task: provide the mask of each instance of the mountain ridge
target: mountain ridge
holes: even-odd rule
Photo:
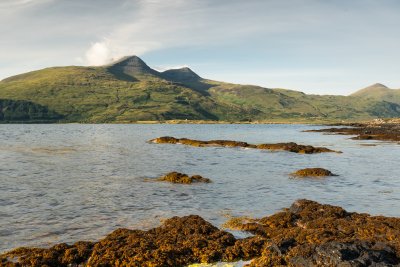
[[[0,81],[0,99],[15,101],[21,100],[42,106],[58,115],[57,121],[66,122],[88,122],[92,123],[109,122],[131,122],[147,120],[159,121],[176,119],[191,120],[219,120],[238,121],[261,120],[309,121],[324,120],[332,121],[369,119],[382,116],[389,117],[400,117],[400,97],[393,100],[386,98],[356,96],[308,95],[302,92],[284,89],[274,89],[251,85],[241,85],[204,79],[188,67],[168,70],[161,72],[153,69],[137,56],[127,56],[106,66],[92,67],[84,67],[76,66],[47,68],[10,77]],[[383,88],[383,85],[376,84],[372,86]]]

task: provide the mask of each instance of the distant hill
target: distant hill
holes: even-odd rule
[[[382,84],[378,83],[375,84],[367,87],[356,92],[351,95],[354,96],[371,99],[383,101],[386,101],[395,103],[400,104],[400,89],[391,89]]]
[[[109,65],[97,67],[80,67],[76,66],[48,68],[18,75],[0,81],[0,99],[9,103],[16,103],[13,108],[7,108],[7,122],[20,122],[18,115],[21,109],[14,108],[22,103],[26,112],[28,105],[44,111],[38,113],[32,112],[28,114],[42,114],[41,116],[23,117],[26,121],[79,122],[99,123],[120,122],[131,122],[155,120],[159,121],[176,119],[241,121],[256,120],[281,121],[322,121],[357,120],[381,117],[400,117],[400,98],[396,98],[399,91],[385,88],[377,85],[362,90],[350,96],[308,95],[298,91],[266,88],[258,86],[233,84],[209,80],[201,77],[189,68],[175,69],[159,72],[151,68],[137,56],[130,56]]]

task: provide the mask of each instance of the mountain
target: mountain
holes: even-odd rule
[[[130,56],[106,66],[94,67],[84,67],[74,66],[49,68],[13,76],[0,81],[0,121],[7,122],[59,122],[85,122],[92,123],[131,122],[155,120],[159,121],[176,119],[241,121],[256,120],[283,121],[328,121],[369,119],[379,117],[400,117],[400,102],[391,100],[387,97],[372,97],[362,93],[349,96],[332,96],[308,95],[298,91],[266,88],[258,86],[232,84],[204,79],[188,68],[175,69],[159,72],[151,68],[137,56]],[[366,92],[377,90],[371,89]]]
[[[358,91],[352,94],[352,96],[354,96],[381,101],[386,101],[395,103],[400,104],[400,89],[391,89],[380,83],[377,83],[372,85]]]
[[[197,81],[201,79],[201,77],[194,72],[189,68],[187,67],[182,67],[184,68],[177,69],[173,69],[167,70],[161,73],[161,76],[166,79],[169,80],[178,82],[182,82],[186,81],[188,82]]]
[[[128,81],[135,81],[152,77],[158,77],[159,73],[148,66],[143,60],[136,56],[129,56],[121,59],[111,65],[107,68],[109,72],[114,74],[117,78],[124,79]]]

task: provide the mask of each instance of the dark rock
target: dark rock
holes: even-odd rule
[[[295,266],[327,266],[325,265],[335,266],[398,266],[399,260],[393,248],[385,244],[379,243],[360,241],[356,240],[351,242],[341,242],[333,241],[320,245],[314,245],[311,249],[304,246],[299,254],[304,254],[302,255],[291,258],[289,262]]]

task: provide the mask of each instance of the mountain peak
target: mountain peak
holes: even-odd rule
[[[381,83],[376,83],[372,85],[366,88],[383,88],[390,89],[388,87]]]
[[[128,77],[134,78],[138,78],[135,76],[139,76],[148,75],[157,76],[158,72],[149,67],[142,59],[137,56],[133,55],[134,56],[127,56],[120,59],[110,65],[109,70],[116,75],[121,77],[125,76],[126,79],[130,79]]]
[[[202,78],[194,72],[188,67],[181,67],[183,68],[173,69],[167,70],[161,73],[161,74],[165,79],[175,81],[181,82],[182,81],[196,81]]]
[[[386,92],[391,89],[381,83],[376,83],[353,93],[352,96],[361,96],[365,97],[365,96],[369,97],[376,94],[380,94]]]
[[[132,55],[134,56],[126,56],[112,63],[111,66],[132,66],[141,67],[145,68],[145,67],[149,68],[145,62],[140,58],[138,56]]]

